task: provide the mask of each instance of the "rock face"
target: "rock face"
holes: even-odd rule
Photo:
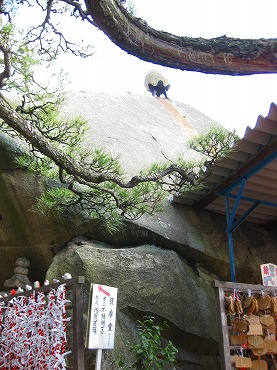
[[[88,221],[75,214],[65,214],[62,218],[49,220],[34,210],[36,199],[49,185],[46,181],[22,170],[16,169],[13,169],[0,172],[0,187],[1,191],[0,202],[0,252],[1,256],[0,261],[0,290],[4,290],[3,283],[13,275],[13,269],[17,258],[24,257],[30,261],[29,276],[32,283],[37,280],[43,281],[47,270],[52,260],[56,248],[61,248],[62,245],[73,237],[81,234],[89,229],[93,229],[93,222]]]
[[[104,148],[115,156],[119,156],[124,169],[129,177],[154,162],[162,162],[168,159],[173,159],[184,152],[188,156],[193,154],[184,146],[192,132],[200,132],[217,123],[200,112],[184,104],[172,102],[168,108],[163,105],[164,100],[148,96],[141,96],[129,94],[119,95],[113,95],[89,92],[73,92],[66,95],[62,114],[69,117],[81,115],[87,120],[89,129],[84,141],[83,146],[94,146]],[[0,132],[0,251],[1,255],[0,264],[0,290],[3,289],[3,282],[11,277],[16,259],[20,257],[27,257],[31,263],[29,275],[31,281],[43,280],[54,255],[54,251],[61,248],[67,242],[75,236],[90,232],[95,236],[102,238],[101,230],[95,230],[95,224],[73,213],[66,213],[62,218],[49,221],[42,215],[34,211],[36,198],[50,186],[57,186],[18,168],[15,161],[15,155],[24,152],[24,146],[17,141]]]
[[[149,314],[162,319],[166,319],[169,325],[168,337],[179,346],[179,353],[178,357],[180,365],[175,368],[198,369],[209,366],[205,368],[215,369],[219,367],[216,356],[218,351],[217,340],[217,329],[213,289],[211,278],[204,273],[199,274],[183,259],[174,251],[162,249],[154,245],[144,245],[133,247],[115,248],[111,245],[99,242],[90,242],[86,240],[79,239],[70,243],[66,249],[62,251],[55,257],[46,277],[50,280],[57,276],[61,276],[65,272],[70,272],[73,276],[81,273],[88,281],[106,285],[118,287],[118,316],[116,332],[116,345],[114,351],[106,351],[103,361],[102,369],[112,369],[111,361],[119,354],[124,354],[127,360],[130,356],[125,345],[127,341],[134,341],[135,320]]]
[[[0,136],[0,290],[4,290],[3,283],[12,276],[15,262],[20,256],[30,260],[29,277],[31,282],[44,280],[47,273],[47,279],[60,278],[66,272],[76,275],[85,275],[87,282],[84,297],[87,304],[89,283],[99,283],[118,287],[119,293],[115,351],[105,351],[102,370],[114,369],[113,360],[118,352],[128,359],[130,354],[125,342],[135,342],[137,338],[135,328],[137,320],[146,315],[154,316],[159,320],[166,320],[170,327],[165,333],[165,338],[170,338],[179,349],[177,370],[219,369],[216,311],[213,283],[215,279],[228,281],[230,277],[229,268],[228,241],[225,231],[226,221],[224,216],[206,211],[194,211],[191,207],[171,204],[165,200],[164,210],[153,216],[144,217],[137,221],[126,223],[125,227],[115,235],[111,235],[98,228],[96,223],[83,218],[78,214],[67,212],[61,218],[49,220],[34,211],[35,199],[46,189],[55,184],[30,174],[16,166],[13,158],[19,149],[18,144],[4,136]],[[216,123],[187,105],[176,103],[172,104],[156,98],[135,96],[128,94],[123,96],[80,92],[68,94],[63,113],[67,115],[80,114],[89,120],[90,131],[83,145],[95,145],[111,151],[114,156],[120,155],[127,174],[131,176],[150,163],[172,159],[182,153],[188,158],[191,154],[184,145],[193,133],[201,131]],[[274,226],[270,228],[244,223],[234,233],[235,256],[238,282],[261,283],[259,264],[271,262],[277,264],[276,244],[277,236]],[[88,354],[87,370],[94,368]]]
[[[157,215],[141,219],[137,222],[129,224],[122,232],[112,236],[101,236],[106,243],[84,238],[75,239],[55,257],[47,273],[47,279],[59,278],[66,272],[76,275],[84,275],[88,283],[101,284],[118,287],[118,306],[115,351],[105,351],[103,362],[103,370],[114,368],[113,361],[117,354],[122,354],[125,359],[129,359],[130,354],[126,345],[127,341],[134,343],[137,339],[135,332],[136,321],[146,315],[169,322],[169,329],[165,334],[165,338],[170,339],[179,348],[177,369],[195,370],[202,369],[220,369],[219,362],[218,330],[216,301],[213,288],[214,280],[229,281],[230,275],[227,237],[225,233],[225,217],[205,211],[197,213],[189,207],[167,205],[165,210]],[[238,281],[257,284],[261,282],[259,265],[267,261],[276,261],[275,245],[277,241],[275,236],[271,235],[262,227],[245,223],[237,231],[234,235]],[[90,286],[86,286],[84,296],[86,302]],[[93,233],[86,233],[87,237],[93,237]]]
[[[134,95],[130,93],[124,94],[108,94],[89,92],[71,92],[66,95],[65,102],[62,112],[65,116],[70,117],[80,115],[87,120],[89,129],[86,135],[84,145],[86,147],[92,146],[103,148],[119,158],[128,177],[137,174],[139,170],[157,162],[164,162],[168,160],[173,160],[179,155],[184,155],[189,159],[195,158],[196,154],[186,147],[187,141],[194,135],[219,124],[198,111],[187,105],[157,97]]]

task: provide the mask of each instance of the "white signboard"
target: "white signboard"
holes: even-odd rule
[[[114,349],[115,322],[116,316],[117,292],[117,288],[96,284],[91,284],[90,301],[90,305],[88,315],[87,340],[87,348],[92,349]]]
[[[277,267],[276,265],[271,263],[266,263],[268,264],[264,264],[260,265],[261,269],[262,278],[263,282],[263,285],[268,286],[272,286],[277,287]]]

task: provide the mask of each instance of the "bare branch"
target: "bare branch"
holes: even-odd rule
[[[61,0],[59,1],[64,2],[69,5],[73,7],[73,10],[72,15],[76,16],[76,11],[79,17],[80,16],[82,20],[86,20],[91,24],[96,27],[98,27],[97,26],[94,21],[93,21],[89,12],[82,9],[80,3],[70,0]]]
[[[42,9],[46,11],[44,21],[39,25],[35,27],[30,28],[27,34],[27,44],[36,42],[40,45],[39,50],[41,54],[47,55],[49,60],[55,59],[59,54],[61,52],[71,52],[73,55],[85,58],[90,56],[94,53],[87,51],[92,47],[88,44],[86,48],[84,48],[68,40],[61,31],[58,30],[58,29],[51,20],[51,14],[62,13],[66,10],[59,10],[54,9],[54,5],[58,4],[52,0],[48,0],[46,9]],[[82,9],[80,5],[74,2],[70,3],[65,0],[61,0],[59,3],[63,2],[67,3],[72,6],[74,10],[78,11],[79,14],[82,19],[85,19],[94,25],[94,22],[90,18]],[[48,46],[51,45],[51,48]]]

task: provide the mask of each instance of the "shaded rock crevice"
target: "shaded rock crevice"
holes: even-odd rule
[[[190,245],[169,239],[163,235],[158,231],[156,232],[146,227],[146,226],[131,222],[126,222],[126,227],[123,228],[122,231],[113,236],[105,234],[100,235],[88,232],[83,235],[87,238],[106,242],[113,248],[126,248],[133,247],[144,244],[152,244],[166,250],[173,250],[188,263],[194,268],[196,265],[201,265],[214,274],[217,274],[217,278],[221,280],[228,280],[229,262],[227,252],[225,255],[223,260],[221,254],[208,255],[206,252],[194,248]],[[219,244],[218,248],[222,251]],[[218,274],[219,270],[221,274]],[[228,251],[226,247],[226,252]]]
[[[142,321],[147,317],[153,317],[155,321],[162,329],[162,336],[166,341],[170,340],[180,349],[190,352],[205,355],[218,356],[219,350],[218,342],[210,338],[203,338],[200,336],[191,334],[190,332],[184,331],[177,327],[173,322],[167,321],[166,317],[163,317],[158,314],[153,314],[153,312],[144,312],[139,310],[131,306],[127,306],[120,311],[136,322]],[[166,325],[163,323],[166,322]]]

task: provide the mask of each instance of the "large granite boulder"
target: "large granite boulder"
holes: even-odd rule
[[[76,275],[84,275],[88,283],[95,283],[119,287],[119,294],[115,351],[106,351],[103,362],[103,369],[111,369],[113,361],[117,354],[122,354],[128,359],[130,354],[126,345],[128,341],[133,342],[137,340],[135,332],[136,321],[146,315],[154,316],[161,320],[166,319],[171,327],[165,334],[179,349],[177,369],[195,370],[202,369],[219,369],[218,361],[217,310],[213,286],[215,280],[230,280],[228,245],[227,236],[225,232],[225,217],[206,211],[195,212],[190,206],[173,205],[166,203],[163,212],[152,216],[144,217],[138,221],[130,223],[115,235],[98,233],[98,237],[102,242],[95,241],[95,233],[91,231],[84,234],[89,240],[83,237],[74,240],[55,256],[47,274],[47,279],[59,278],[66,272]],[[270,261],[276,263],[276,235],[267,231],[264,227],[246,223],[234,233],[238,282],[261,283],[260,264]],[[89,286],[86,286],[84,296],[86,304],[88,299]]]
[[[79,238],[69,243],[67,247],[55,257],[47,273],[47,278],[51,280],[68,272],[74,276],[83,274],[88,282],[118,287],[118,304],[115,349],[105,352],[102,365],[103,370],[113,369],[113,360],[121,353],[126,361],[131,357],[126,343],[136,341],[135,332],[136,321],[146,315],[154,316],[159,320],[166,320],[170,328],[164,333],[179,349],[177,369],[185,369],[189,370],[206,368],[213,369],[218,369],[218,351],[216,313],[213,285],[213,279],[205,273],[194,268],[174,251],[163,249],[153,245],[127,246],[123,248],[116,248],[112,245],[94,241],[89,241],[83,238]],[[85,298],[88,294],[88,285],[85,290]]]
[[[16,168],[18,167],[15,161],[16,156],[20,155],[24,152],[24,148],[23,143],[22,143],[18,140],[16,140],[12,138],[6,134],[0,131],[0,171],[10,169]]]
[[[85,275],[87,282],[84,297],[87,304],[89,283],[100,283],[119,287],[119,295],[115,351],[105,351],[102,369],[113,369],[111,364],[116,353],[121,353],[128,359],[129,353],[126,343],[137,341],[135,327],[136,321],[146,315],[152,315],[161,320],[166,319],[170,326],[164,337],[171,338],[179,349],[177,369],[195,370],[202,369],[218,369],[218,345],[215,300],[212,284],[214,280],[230,280],[228,241],[225,231],[226,218],[221,215],[201,210],[195,211],[190,206],[172,205],[166,201],[162,212],[133,222],[127,222],[119,233],[112,235],[98,227],[97,223],[86,219],[76,212],[67,212],[58,219],[48,219],[33,210],[37,197],[48,187],[57,185],[18,168],[13,158],[21,149],[16,142],[0,134],[0,283],[2,291],[4,281],[12,277],[15,261],[24,256],[30,261],[29,276],[31,281],[48,279],[59,278],[66,272],[76,275]],[[121,154],[124,168],[129,175],[137,173],[140,168],[155,161],[171,160],[181,152],[189,155],[183,144],[193,130],[200,132],[214,123],[208,118],[184,104],[175,103],[175,107],[151,97],[137,97],[129,94],[125,96],[89,93],[70,93],[63,113],[69,116],[80,113],[89,120],[90,130],[85,145],[96,145],[110,150],[116,156]],[[265,227],[245,222],[233,233],[238,282],[261,283],[259,264],[270,262],[277,264],[275,224]],[[91,362],[85,369],[93,369]],[[71,242],[74,237],[83,236]]]
[[[85,147],[91,146],[104,148],[115,156],[119,156],[124,169],[129,177],[133,174],[137,174],[140,169],[154,162],[161,162],[167,159],[171,160],[184,152],[188,156],[193,154],[184,146],[191,133],[200,132],[217,123],[198,111],[184,104],[173,102],[168,106],[164,106],[165,100],[131,94],[104,94],[92,92],[72,92],[66,94],[62,114],[68,117],[81,115],[87,120],[89,129],[83,143]],[[0,289],[3,289],[3,282],[11,277],[16,259],[22,257],[27,257],[31,261],[29,276],[32,281],[43,279],[56,250],[61,249],[72,237],[91,232],[94,238],[102,239],[107,236],[98,229],[95,223],[74,212],[66,212],[58,219],[48,219],[34,210],[36,200],[46,189],[57,185],[19,168],[15,161],[15,157],[26,150],[26,145],[18,140],[9,137],[4,133],[0,132],[0,256]]]
[[[87,120],[88,128],[83,144],[86,148],[91,146],[105,149],[114,156],[118,157],[127,176],[137,175],[140,170],[153,164],[168,161],[174,161],[180,154],[191,160],[199,157],[196,152],[191,150],[187,146],[188,140],[198,133],[206,131],[212,126],[219,126],[218,123],[197,110],[185,104],[165,99],[128,93],[124,94],[111,94],[97,93],[90,91],[81,91],[66,93],[62,114],[67,117],[80,115]]]

